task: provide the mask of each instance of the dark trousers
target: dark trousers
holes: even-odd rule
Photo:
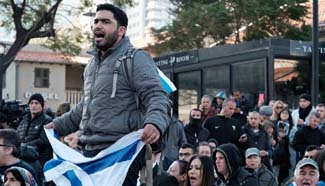
[[[145,161],[146,163],[145,156],[145,148],[143,148],[139,153],[130,166],[123,184],[123,186],[136,186],[139,175],[139,173],[143,166],[145,166]],[[83,155],[87,157],[93,157],[97,155],[101,150],[94,150],[92,151],[84,151]]]

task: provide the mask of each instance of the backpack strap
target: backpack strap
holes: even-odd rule
[[[111,98],[114,98],[116,95],[117,86],[118,74],[120,66],[122,65],[122,67],[123,73],[128,84],[133,92],[136,102],[137,108],[138,110],[140,105],[139,100],[139,98],[133,85],[133,80],[130,78],[133,78],[133,60],[136,52],[142,49],[138,49],[131,47],[133,48],[130,48],[116,61],[113,72],[113,80],[112,89]]]

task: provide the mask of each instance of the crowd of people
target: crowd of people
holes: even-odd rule
[[[313,108],[310,95],[302,94],[297,101],[300,106],[295,110],[290,110],[285,100],[270,100],[267,105],[261,99],[255,107],[240,90],[234,90],[228,99],[224,91],[218,92],[213,99],[207,95],[202,96],[200,105],[189,112],[189,123],[185,124],[178,120],[177,115],[170,115],[170,105],[167,92],[160,82],[159,74],[151,57],[145,51],[132,52],[134,48],[125,34],[128,26],[128,18],[124,11],[112,4],[101,4],[97,6],[96,14],[92,27],[95,47],[92,53],[93,57],[87,65],[84,74],[84,96],[81,102],[70,110],[69,104],[63,103],[54,115],[41,94],[33,94],[28,101],[30,112],[24,116],[17,129],[0,129],[0,182],[6,186],[23,185],[33,186],[40,185],[55,185],[50,182],[45,182],[42,168],[46,162],[52,158],[52,150],[43,128],[52,128],[62,137],[62,141],[72,148],[76,148],[87,157],[93,157],[103,150],[109,147],[122,137],[133,131],[144,129],[140,139],[152,148],[153,165],[145,168],[152,170],[154,185],[203,186],[233,186],[244,185],[248,186],[303,185],[324,185],[325,177],[325,104],[319,103]],[[146,158],[146,149],[142,149],[130,166],[123,184],[125,186],[146,185],[137,180]],[[132,63],[131,73],[126,73],[128,67],[118,68],[129,53]],[[163,142],[160,140],[167,136]]]
[[[299,107],[291,112],[286,102],[282,100],[270,100],[268,104],[262,103],[255,105],[250,105],[248,100],[241,91],[236,90],[228,99],[223,91],[218,93],[213,99],[206,95],[202,97],[200,106],[191,110],[189,114],[189,123],[184,126],[183,132],[186,137],[187,143],[179,145],[178,158],[173,161],[188,161],[188,168],[175,176],[188,176],[187,182],[179,180],[179,185],[259,185],[263,186],[290,185],[324,185],[325,155],[325,105],[319,102],[314,109],[311,103],[311,97],[307,94],[301,94],[297,100]],[[201,184],[195,184],[198,180],[192,173],[198,161],[201,165]],[[179,135],[171,140],[183,139],[182,135]],[[201,156],[207,156],[211,160],[202,160]],[[206,165],[208,161],[211,165]],[[210,170],[206,173],[205,169]]]
[[[63,114],[70,110],[70,103],[64,103],[60,104],[56,112],[53,112],[46,101],[41,94],[36,93],[31,96],[28,101],[29,111],[20,122],[17,129],[8,127],[6,123],[2,122],[0,132],[0,177],[1,175],[0,185],[10,186],[17,185],[24,185],[29,186],[44,185],[45,183],[43,171],[43,167],[46,162],[52,158],[53,154],[51,146],[45,134],[44,125],[50,123],[54,118]]]

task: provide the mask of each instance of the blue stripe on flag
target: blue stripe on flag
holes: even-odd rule
[[[60,136],[58,135],[57,131],[54,130],[54,137],[59,140],[60,140]]]
[[[115,164],[115,163],[131,160],[133,155],[135,154],[139,140],[137,140],[137,141],[120,150],[106,156],[101,159],[94,161],[86,163],[80,164],[77,165],[89,174],[91,174],[102,170]]]
[[[65,173],[64,174],[65,177],[69,180],[70,180],[71,185],[76,186],[82,186],[82,184],[78,177],[74,172],[73,170],[70,170]]]
[[[46,164],[45,164],[43,169],[44,171],[45,172],[57,166],[63,162],[65,160],[57,159],[53,159],[51,160],[46,162]]]
[[[168,94],[174,91],[172,89],[165,80],[161,77],[160,78],[160,82],[161,82],[163,87]]]
[[[119,162],[127,161],[132,159],[132,157],[136,151],[139,140],[138,140],[133,143],[122,149],[106,156],[98,160],[85,163],[81,164],[76,164],[82,169],[89,174],[96,173],[94,172],[100,171]],[[62,159],[52,159],[46,163],[43,169],[44,171],[45,172],[57,166],[63,162],[65,161]]]
[[[69,179],[70,182],[72,186],[82,186],[82,184],[78,177],[77,176],[74,172],[73,170],[71,170],[67,171],[64,175],[67,179]]]

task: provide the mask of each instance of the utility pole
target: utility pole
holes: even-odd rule
[[[313,0],[313,26],[312,41],[313,45],[312,54],[312,85],[311,89],[312,101],[312,105],[314,105],[315,106],[318,101],[319,87],[319,43],[318,18],[318,0]]]

